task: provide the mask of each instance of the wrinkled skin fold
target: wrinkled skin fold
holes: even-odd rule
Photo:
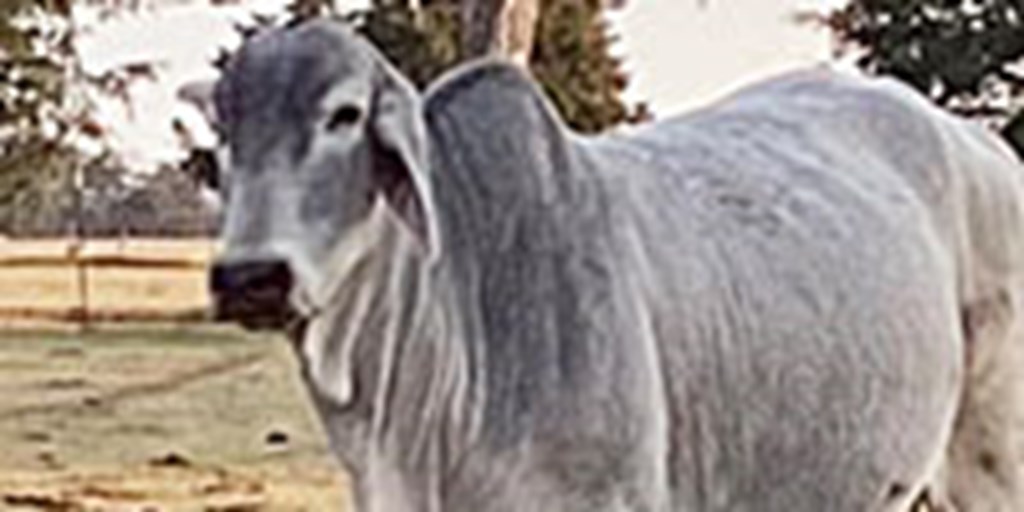
[[[318,21],[262,33],[242,47],[216,88],[216,119],[228,151],[224,267],[269,260],[288,268],[287,306],[303,319],[292,332],[305,381],[336,454],[353,476],[356,509],[363,512],[660,511],[693,512],[907,512],[920,495],[942,511],[993,512],[1023,511],[1021,379],[1022,169],[993,135],[933,108],[901,85],[820,70],[792,74],[750,87],[707,109],[619,134],[585,138],[569,132],[530,78],[514,66],[484,60],[451,71],[421,97],[371,46],[342,25]],[[229,302],[238,290],[224,288],[218,297]]]

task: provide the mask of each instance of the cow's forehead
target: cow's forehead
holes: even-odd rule
[[[367,89],[372,79],[373,60],[367,46],[348,28],[335,23],[311,22],[292,28],[275,30],[256,36],[246,43],[229,65],[217,88],[215,99],[219,119],[228,124],[243,122],[255,115],[277,114],[287,117],[311,115],[309,110],[315,108],[325,94],[333,87],[345,82],[365,83]]]

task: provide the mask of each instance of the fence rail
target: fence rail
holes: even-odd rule
[[[210,301],[206,289],[206,270],[216,248],[212,240],[123,239],[76,242],[72,240],[0,240],[0,325],[22,322],[71,322],[86,325],[91,322],[201,321],[207,319]]]
[[[146,257],[93,255],[72,259],[62,256],[30,256],[0,257],[0,269],[14,269],[20,267],[34,268],[51,267],[84,266],[90,268],[136,268],[198,270],[205,271],[207,267],[207,262],[190,261],[162,258]]]

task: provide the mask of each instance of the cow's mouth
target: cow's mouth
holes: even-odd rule
[[[216,321],[235,323],[250,331],[283,333],[296,347],[301,345],[313,316],[300,312],[290,304],[286,297],[253,295],[233,296],[218,296],[214,294],[214,317]]]
[[[217,321],[238,323],[246,329],[262,331],[289,331],[300,325],[306,323],[304,318],[293,308],[288,304],[287,297],[281,297],[256,294],[245,294],[238,296],[215,296],[214,315]]]
[[[290,267],[285,261],[272,259],[214,264],[210,274],[210,289],[212,294],[215,320],[236,323],[250,330],[287,332],[303,331],[307,320],[293,305],[290,297],[295,283]]]

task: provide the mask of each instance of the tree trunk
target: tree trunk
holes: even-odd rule
[[[467,59],[488,56],[494,56],[506,58],[522,66],[528,65],[533,43],[535,27],[539,10],[539,0],[462,0],[461,6],[462,24],[462,42],[463,58]]]

